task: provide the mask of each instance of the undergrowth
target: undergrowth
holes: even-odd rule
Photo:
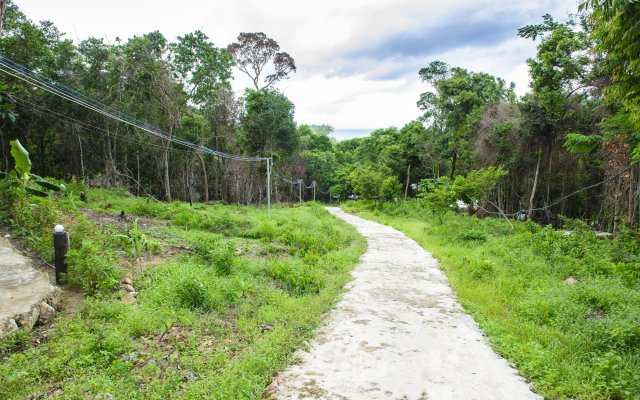
[[[587,225],[579,221],[565,221],[566,228],[575,232],[570,236],[532,222],[513,222],[514,229],[503,219],[479,219],[474,217],[446,214],[441,223],[417,202],[385,203],[381,209],[373,211],[366,203],[350,202],[343,205],[345,209],[394,227],[416,240],[436,257],[457,293],[458,299],[482,327],[495,348],[516,365],[521,374],[530,379],[539,393],[551,399],[640,399],[640,264],[639,235],[635,232],[624,230],[613,240],[597,238]]]
[[[81,312],[73,316],[58,315],[47,341],[35,347],[25,332],[0,342],[0,399],[61,397],[70,399],[108,397],[134,399],[259,399],[277,372],[291,362],[293,352],[309,339],[325,313],[334,305],[350,276],[349,272],[364,250],[364,241],[353,228],[331,216],[318,205],[273,210],[271,220],[267,219],[266,209],[210,204],[162,203],[149,199],[135,198],[123,190],[86,189],[80,185],[68,184],[68,194],[64,197],[30,200],[43,214],[13,210],[5,221],[16,234],[48,261],[52,256],[49,251],[53,223],[62,223],[70,234],[72,249],[68,256],[69,270],[67,279],[89,295]],[[131,305],[121,301],[120,279],[127,274],[131,277],[138,296]],[[102,215],[121,222],[103,226],[94,221]],[[86,191],[87,202],[82,202],[76,194]],[[161,258],[160,262],[148,263],[151,257]],[[39,228],[28,232],[26,226]]]

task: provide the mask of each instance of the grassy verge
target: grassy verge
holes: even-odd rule
[[[350,276],[349,272],[364,250],[364,241],[353,228],[331,216],[318,205],[274,209],[269,222],[265,209],[219,205],[193,205],[176,202],[169,204],[131,197],[122,191],[90,190],[85,204],[75,194],[84,188],[70,186],[70,196],[57,199],[30,199],[30,215],[14,209],[6,221],[14,226],[13,231],[46,259],[50,259],[48,243],[53,222],[63,221],[71,235],[70,279],[90,294],[81,312],[68,318],[59,315],[45,342],[37,346],[30,345],[24,333],[4,341],[0,347],[0,398],[102,398],[143,399],[191,398],[236,399],[261,398],[272,377],[290,363],[293,352],[304,345],[327,311],[334,305]],[[120,279],[128,274],[137,293],[137,300],[129,305],[121,300]],[[50,226],[36,230],[43,221]]]
[[[457,293],[459,301],[484,329],[494,347],[508,359],[516,364],[519,371],[533,382],[538,392],[551,399],[640,399],[640,259],[637,234],[625,231],[614,240],[600,239],[583,223],[567,221],[568,228],[576,231],[573,236],[563,237],[562,233],[530,222],[515,222],[513,231],[505,219],[485,219],[447,214],[441,223],[417,203],[385,204],[381,210],[372,211],[365,203],[351,202],[343,205],[346,210],[391,226],[410,236],[438,258],[441,266]]]

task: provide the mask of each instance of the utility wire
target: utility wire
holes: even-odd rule
[[[582,188],[575,191],[570,194],[564,196],[552,203],[548,205],[541,207],[523,210],[520,210],[514,213],[507,214],[498,212],[489,211],[478,205],[478,207],[484,211],[489,214],[498,215],[509,217],[515,217],[518,215],[526,214],[530,212],[546,210],[560,203],[568,198],[572,197],[586,190],[588,190],[601,185],[607,182],[616,178],[632,169],[638,163],[632,163],[631,165],[621,170],[614,174],[599,182]]]
[[[3,94],[23,104],[18,104],[20,107],[25,108],[37,109],[50,117],[58,120],[62,122],[78,124],[84,127],[83,135],[89,134],[98,137],[102,137],[102,136],[93,131],[99,131],[143,145],[146,147],[152,147],[160,149],[164,149],[164,147],[159,145],[146,142],[131,137],[127,135],[117,133],[73,118],[55,111],[43,106],[18,97],[12,94],[0,91]],[[170,152],[190,153],[190,151],[176,148],[170,148]],[[86,141],[86,138],[81,136],[81,140]]]
[[[160,129],[149,124],[129,116],[68,87],[60,83],[45,77],[31,70],[0,55],[0,71],[26,82],[34,86],[86,108],[111,118],[142,130],[148,133],[161,138],[202,152],[202,153],[215,155],[224,158],[250,162],[260,162],[268,160],[268,157],[249,157],[236,155],[213,150],[201,145],[197,145],[187,141],[168,134]]]

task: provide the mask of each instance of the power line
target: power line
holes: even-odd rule
[[[148,147],[152,147],[160,149],[164,149],[164,147],[156,144],[145,142],[127,135],[117,133],[73,118],[55,111],[43,106],[18,97],[12,94],[0,91],[3,94],[23,104],[19,104],[20,107],[27,108],[27,104],[33,109],[37,108],[42,112],[50,117],[63,122],[82,125],[85,130],[84,132],[99,137],[102,137],[91,130],[99,131],[137,143]],[[168,149],[173,152],[189,153],[191,151],[174,148]],[[86,140],[86,138],[81,138],[82,140]]]
[[[253,157],[241,156],[222,152],[208,148],[204,146],[195,144],[168,134],[160,129],[149,124],[129,116],[68,87],[60,83],[45,77],[31,70],[0,55],[0,71],[4,72],[8,74],[55,95],[113,119],[127,124],[164,139],[202,152],[206,154],[210,154],[225,158],[250,162],[258,162],[267,161],[269,157]]]
[[[564,196],[552,203],[548,205],[541,207],[523,210],[520,210],[514,213],[507,214],[499,212],[492,212],[487,210],[480,206],[477,206],[484,211],[489,214],[498,215],[509,217],[515,217],[519,215],[525,214],[536,211],[541,211],[546,210],[560,203],[568,198],[572,197],[582,192],[593,188],[601,185],[607,182],[616,178],[632,169],[638,163],[632,163],[631,165],[625,168],[597,183],[584,187]]]
[[[64,99],[108,117],[142,130],[150,134],[201,152],[205,154],[209,154],[228,159],[250,162],[260,162],[265,161],[267,166],[267,182],[268,212],[269,220],[271,215],[270,170],[272,157],[253,157],[241,156],[210,149],[204,146],[192,143],[169,134],[140,120],[131,117],[126,114],[93,99],[62,84],[35,72],[26,67],[0,55],[0,71]]]

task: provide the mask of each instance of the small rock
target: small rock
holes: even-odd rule
[[[579,282],[576,278],[572,277],[567,277],[563,282],[564,284],[571,285],[577,284]]]
[[[564,233],[563,231],[562,237],[569,237],[574,236],[575,232],[573,231],[565,231]]]
[[[94,400],[114,400],[115,398],[115,396],[109,393],[103,393],[96,395],[94,398]]]
[[[596,236],[597,238],[612,239],[614,238],[614,235],[612,233],[608,232],[596,232]]]
[[[132,285],[132,281],[130,277],[129,276],[125,276],[122,281],[123,283],[128,285]]]
[[[122,286],[125,291],[130,292],[135,292],[135,288],[130,284],[123,284]]]
[[[30,312],[25,313],[20,315],[16,318],[16,323],[21,327],[28,330],[32,329],[38,320],[39,316],[39,307],[33,307]]]
[[[19,328],[15,320],[11,318],[8,318],[0,322],[0,337],[2,337],[18,330]]]
[[[50,305],[55,308],[59,305],[61,301],[62,291],[59,287],[55,286],[54,286],[52,291],[49,294],[44,300],[44,301]]]
[[[135,291],[131,292],[128,293],[132,295],[132,296],[137,298],[137,292]]]
[[[56,398],[62,397],[64,394],[63,390],[59,389],[57,389],[57,390],[53,392],[53,397]]]
[[[43,302],[38,306],[39,308],[39,318],[38,322],[42,325],[46,325],[50,323],[54,320],[55,316],[55,309],[51,306],[45,302]]]
[[[185,375],[186,379],[189,381],[194,381],[198,379],[198,376],[190,369],[188,369]]]
[[[11,235],[7,233],[7,234],[4,235],[5,238],[7,238],[11,237]]]
[[[132,303],[136,301],[135,297],[130,293],[129,292],[125,294],[125,295],[121,297],[121,301],[124,303],[128,304]]]

